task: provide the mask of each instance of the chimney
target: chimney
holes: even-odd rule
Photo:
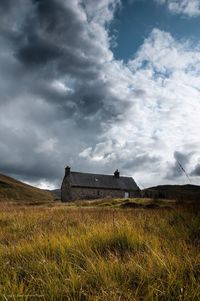
[[[70,167],[68,165],[65,169],[65,176],[69,176],[70,174]]]
[[[117,178],[121,177],[120,176],[120,171],[119,173],[118,168],[114,173],[114,177]]]

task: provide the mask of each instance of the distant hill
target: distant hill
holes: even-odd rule
[[[50,190],[51,193],[53,193],[53,195],[59,199],[61,198],[61,189],[53,189],[55,190]]]
[[[55,198],[52,193],[29,185],[19,181],[15,179],[2,174],[0,174],[0,201],[12,201],[37,202],[44,202],[53,201]]]
[[[162,185],[145,189],[141,191],[142,196],[147,197],[154,198],[173,199],[181,201],[196,201],[200,202],[200,186],[192,185],[188,184],[186,185]]]

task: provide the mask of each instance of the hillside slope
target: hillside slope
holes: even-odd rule
[[[50,192],[37,188],[21,182],[15,179],[2,174],[0,174],[0,201],[14,201],[35,202],[44,202],[53,201],[54,197],[53,196]]]
[[[185,185],[162,185],[154,187],[152,187],[142,190],[142,196],[146,197],[155,198],[171,199],[175,199],[181,201],[191,201],[200,202],[200,186],[193,185],[189,184]]]
[[[53,195],[59,199],[61,198],[61,189],[56,189],[52,190],[49,190]]]

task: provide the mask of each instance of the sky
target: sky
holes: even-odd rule
[[[111,174],[118,168],[122,175],[132,176],[141,188],[163,184],[185,184],[190,183],[200,185],[200,142],[199,138],[200,116],[200,0],[48,0],[0,0],[0,172],[42,188],[56,188],[60,186],[64,173],[64,169],[67,164],[75,171]]]

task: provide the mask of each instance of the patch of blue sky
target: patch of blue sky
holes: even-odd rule
[[[189,67],[188,65],[185,71],[187,73],[189,73],[193,75],[194,76],[199,77],[200,75],[200,61],[199,64],[193,65],[194,64],[190,64]]]
[[[154,69],[153,76],[153,77],[155,80],[159,78],[163,79],[167,79],[171,77],[172,73],[172,71],[168,69],[164,68],[163,70],[162,68],[162,71]]]
[[[148,37],[151,32],[154,28],[158,28],[163,31],[170,32],[175,39],[182,40],[189,40],[193,41],[194,45],[198,43],[200,38],[200,17],[191,17],[184,15],[177,15],[171,12],[164,6],[159,5],[153,0],[136,0],[132,1],[128,0],[122,0],[122,7],[116,11],[115,17],[110,27],[110,36],[115,36],[114,42],[111,47],[115,58],[126,62],[133,57],[139,48],[143,43],[144,39]]]

